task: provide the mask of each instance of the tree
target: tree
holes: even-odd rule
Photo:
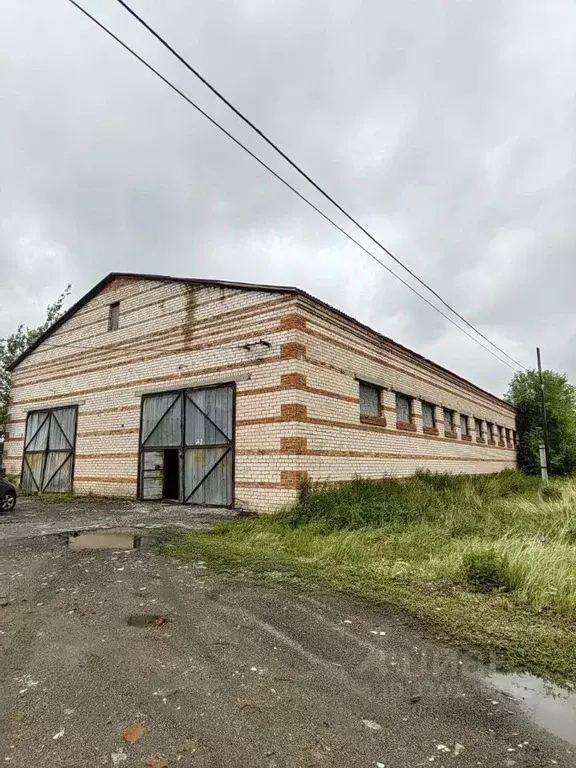
[[[550,467],[552,474],[572,474],[576,469],[576,388],[569,383],[566,375],[546,369],[543,373],[544,391],[547,411],[550,449]],[[518,454],[519,466],[526,471],[533,473],[539,472],[540,465],[539,454],[539,446],[543,441],[540,380],[537,370],[530,370],[515,374],[510,383],[506,399],[517,408]]]
[[[47,307],[45,322],[40,326],[32,329],[23,324],[19,325],[15,332],[5,338],[0,338],[0,438],[4,436],[10,400],[11,380],[7,367],[63,315],[65,302],[73,287],[69,284],[55,301]]]

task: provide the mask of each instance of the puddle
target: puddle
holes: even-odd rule
[[[570,743],[576,746],[576,693],[558,687],[538,677],[527,674],[512,674],[492,673],[485,679],[502,692],[511,696],[532,721]]]
[[[129,532],[107,531],[92,531],[94,532],[76,533],[68,534],[68,545],[70,549],[80,550],[83,549],[106,549],[125,550],[129,549],[140,548],[142,537]]]

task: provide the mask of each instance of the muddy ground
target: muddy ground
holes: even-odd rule
[[[20,497],[15,510],[7,514],[0,515],[0,541],[14,540],[71,531],[119,527],[137,527],[151,529],[165,527],[207,530],[218,520],[234,518],[238,513],[227,509],[201,507],[171,503],[142,502],[127,500],[112,500],[106,501],[86,498],[80,501],[56,501],[35,497]]]
[[[207,766],[315,766],[409,768],[420,766],[576,766],[572,747],[531,724],[509,698],[480,682],[478,665],[434,638],[433,632],[399,615],[340,596],[284,582],[285,577],[273,574],[264,585],[247,576],[219,574],[203,563],[181,564],[147,549],[119,551],[69,550],[65,535],[24,539],[6,538],[0,545],[0,760],[13,767],[83,768],[101,765],[165,767]],[[131,745],[122,736],[133,726]],[[147,625],[150,616],[167,618]]]

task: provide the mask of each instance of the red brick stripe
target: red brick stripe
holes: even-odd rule
[[[431,380],[420,375],[413,371],[404,369],[395,364],[388,355],[376,356],[368,353],[358,348],[308,327],[301,332],[326,343],[339,348],[389,369],[397,371],[413,379],[429,385]],[[463,385],[460,391],[449,388],[437,382],[433,382],[434,388],[444,391],[454,397],[461,398],[506,417],[510,418],[514,416],[513,408],[509,412],[504,410],[501,404],[495,405],[488,398],[483,402],[468,394],[467,388]],[[417,370],[417,363],[412,363]]]
[[[509,417],[514,416],[514,409],[510,407],[510,411],[505,410],[505,404],[493,395],[480,389],[470,382],[452,377],[449,371],[442,370],[410,350],[402,348],[391,340],[387,340],[371,329],[358,327],[354,321],[328,314],[327,310],[304,297],[299,297],[298,305],[304,310],[305,315],[310,315],[316,319],[318,327],[330,332],[340,332],[347,337],[353,336],[372,347],[376,345],[383,348],[387,354],[404,360],[417,370],[423,368],[428,370],[441,381],[450,381],[460,388],[457,392],[462,398],[461,389],[487,399],[482,406],[492,408],[496,406],[499,412]],[[414,373],[399,369],[411,376],[418,378]],[[311,333],[308,323],[305,333]],[[376,360],[382,364],[382,356]],[[430,379],[421,379],[427,383]]]
[[[64,364],[66,369],[58,375],[48,376],[44,378],[33,378],[23,381],[18,377],[17,382],[17,387],[34,386],[47,382],[64,380],[73,373],[85,374],[120,368],[135,363],[140,363],[150,360],[157,360],[162,351],[162,359],[166,360],[177,355],[214,349],[219,349],[224,345],[246,340],[247,333],[245,329],[241,334],[218,339],[212,343],[198,344],[192,345],[187,342],[178,346],[172,344],[167,348],[165,338],[160,346],[156,347],[145,343],[144,347],[150,354],[139,354],[133,357],[128,354],[138,352],[137,346],[126,346],[115,353],[120,361],[91,367],[81,363],[79,367],[70,366],[70,361],[74,356],[59,359],[60,367]],[[276,332],[276,326],[271,326],[250,331],[250,335],[268,336]],[[174,337],[182,342],[182,333],[178,333]],[[105,348],[99,348],[98,358],[102,359],[102,352]]]
[[[79,390],[71,393],[67,392],[65,396],[67,400],[82,397],[86,395],[101,392],[111,392],[128,389],[140,388],[150,385],[166,385],[167,390],[183,380],[181,375],[169,377],[162,375],[120,383],[113,386],[109,385]],[[194,377],[206,376],[218,373],[242,370],[248,367],[253,367],[275,363],[280,360],[280,356],[273,356],[258,360],[245,361],[229,365],[214,366],[193,370]],[[43,403],[61,400],[64,395],[54,395],[14,401],[13,405],[24,406],[39,402]]]
[[[237,427],[253,426],[274,423],[293,422],[314,424],[342,429],[370,432],[371,431],[383,434],[396,435],[403,434],[401,431],[371,424],[345,422],[333,420],[300,415],[299,410],[294,410],[293,406],[298,404],[288,404],[280,407],[284,409],[279,416],[263,417],[251,419],[238,419],[236,423]],[[411,432],[404,435],[413,439],[428,440],[437,441],[446,441],[445,437],[425,434],[418,432]],[[459,440],[458,444],[469,446],[467,442],[461,443]],[[498,446],[493,446],[499,450]]]
[[[308,449],[300,451],[289,451],[281,449],[236,449],[236,455],[253,456],[286,455],[286,454],[304,456],[317,456],[335,458],[402,460],[441,461],[456,462],[491,462],[502,463],[503,458],[488,458],[469,456],[441,456],[424,454],[379,452],[375,451],[325,450]]]

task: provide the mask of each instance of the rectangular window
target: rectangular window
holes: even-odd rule
[[[434,407],[431,403],[422,402],[422,414],[423,426],[429,428],[435,428],[434,417]]]
[[[476,419],[475,421],[475,425],[476,437],[478,440],[482,439],[483,435],[482,434],[482,420]]]
[[[120,302],[116,302],[109,305],[108,330],[111,331],[117,330],[119,328],[120,306]]]
[[[468,417],[464,415],[460,415],[460,420],[461,436],[468,436],[469,432],[468,425]]]
[[[380,388],[360,382],[359,384],[360,416],[380,417]]]
[[[487,429],[487,439],[490,441],[494,441],[494,428],[493,430],[494,425],[492,423],[488,422],[486,423]]]
[[[450,433],[453,431],[454,421],[454,412],[448,409],[444,409],[444,427],[445,433]]]
[[[405,424],[411,423],[412,417],[411,398],[407,396],[399,394],[396,394],[396,410],[397,422]]]

